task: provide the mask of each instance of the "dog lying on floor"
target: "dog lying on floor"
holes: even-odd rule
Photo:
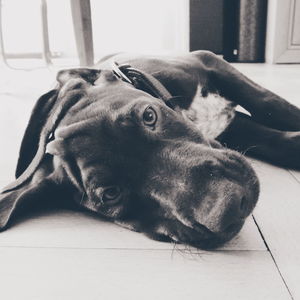
[[[58,86],[41,97],[36,103],[22,141],[15,180],[0,193],[0,229],[4,230],[9,224],[16,209],[26,203],[70,199],[78,204],[132,230],[139,231],[156,240],[175,241],[206,249],[218,247],[234,237],[242,227],[246,218],[253,210],[258,200],[259,186],[257,176],[240,152],[247,150],[247,154],[287,167],[300,168],[300,110],[275,94],[255,84],[222,59],[208,51],[198,51],[176,57],[161,57],[118,55],[106,57],[93,69],[82,68],[60,71],[57,76]],[[249,115],[234,111],[237,104],[248,110]]]

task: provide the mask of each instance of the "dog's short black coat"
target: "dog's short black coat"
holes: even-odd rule
[[[80,205],[133,230],[140,231],[155,239],[180,242],[203,248],[218,247],[236,235],[255,206],[259,192],[259,183],[254,171],[240,152],[245,151],[249,154],[285,167],[300,168],[300,110],[275,94],[254,83],[212,52],[199,51],[175,57],[160,57],[120,55],[106,57],[93,69],[77,69],[60,71],[57,77],[58,86],[40,98],[35,106],[22,142],[16,174],[16,180],[3,190],[0,196],[0,229],[6,229],[17,206],[30,201],[48,201],[70,199]],[[151,75],[164,85],[177,102],[172,109],[161,100],[117,78],[109,66],[112,59],[119,64],[126,63]],[[235,111],[235,105],[240,105],[250,113],[246,114]]]

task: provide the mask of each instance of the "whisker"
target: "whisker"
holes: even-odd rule
[[[258,146],[259,145],[254,145],[252,146],[251,146],[247,148],[243,151],[241,152],[243,155],[247,155],[245,154],[250,150],[254,148],[257,148]]]
[[[85,196],[86,196],[86,192],[84,191],[83,190],[82,195],[80,201],[80,206],[82,204]]]

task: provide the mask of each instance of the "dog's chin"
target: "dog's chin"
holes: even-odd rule
[[[245,220],[241,220],[229,226],[222,231],[217,233],[213,232],[201,224],[196,222],[191,226],[187,226],[176,220],[169,221],[165,223],[161,222],[156,223],[155,227],[148,227],[144,224],[138,221],[118,220],[114,222],[121,226],[131,230],[143,233],[151,239],[163,242],[172,242],[178,244],[183,244],[204,250],[213,250],[221,247],[235,237],[239,233],[245,222]]]
[[[205,250],[211,250],[219,248],[223,246],[228,242],[234,238],[240,231],[244,224],[244,221],[240,221],[242,222],[236,223],[231,225],[223,231],[219,233],[214,233],[205,228],[206,232],[209,232],[210,234],[206,233],[206,237],[197,240],[197,239],[193,240],[188,243],[189,244],[194,247],[199,248]],[[197,230],[198,234],[199,230]],[[200,225],[203,227],[205,226]]]
[[[177,243],[189,245],[196,248],[204,250],[213,250],[221,247],[234,238],[240,231],[243,226],[244,220],[239,222],[231,225],[223,231],[218,233],[214,233],[201,224],[197,224],[193,226],[193,229],[186,230],[186,227],[183,231],[179,230],[178,233],[171,236],[170,239]]]

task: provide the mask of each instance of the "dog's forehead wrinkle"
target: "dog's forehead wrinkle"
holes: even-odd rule
[[[86,136],[91,135],[95,133],[95,129],[101,131],[101,123],[102,125],[101,119],[102,121],[101,115],[96,114],[98,115],[92,116],[87,116],[84,118],[64,118],[61,122],[57,128],[54,133],[55,137],[59,138],[68,139],[72,137],[75,137],[82,136],[85,140]]]
[[[71,79],[69,80],[60,87],[59,94],[58,96],[62,98],[66,96],[70,93],[79,93],[83,94],[85,93],[87,88],[88,88],[88,84],[83,80],[79,78],[74,78],[76,79]]]
[[[56,76],[57,81],[61,84],[63,84],[69,80],[72,79],[82,79],[87,82],[92,83],[96,80],[101,72],[102,71],[98,69],[84,68],[75,68],[73,69],[68,69],[60,70],[57,74],[57,78]]]
[[[112,96],[119,97],[123,95],[123,97],[129,95],[127,96],[133,95],[137,95],[138,93],[142,93],[142,91],[136,89],[131,85],[122,81],[118,80],[114,81],[108,81],[106,82],[102,80],[100,80],[100,84],[97,84],[92,87],[92,89],[90,89],[90,93],[94,95],[108,96]]]
[[[99,76],[98,77],[96,81],[95,79],[94,85],[99,85],[107,83],[113,83],[113,82],[118,80],[118,79],[114,74],[112,70],[104,69],[103,68]]]
[[[96,101],[92,98],[94,97],[89,97],[89,95],[85,93],[81,93],[82,96],[81,99],[79,99],[77,103],[71,107],[68,113],[69,116],[73,116],[77,114],[80,114],[83,118],[87,115],[89,115],[89,112],[95,111],[94,110],[93,106],[97,105],[98,106],[100,105],[94,102]]]

